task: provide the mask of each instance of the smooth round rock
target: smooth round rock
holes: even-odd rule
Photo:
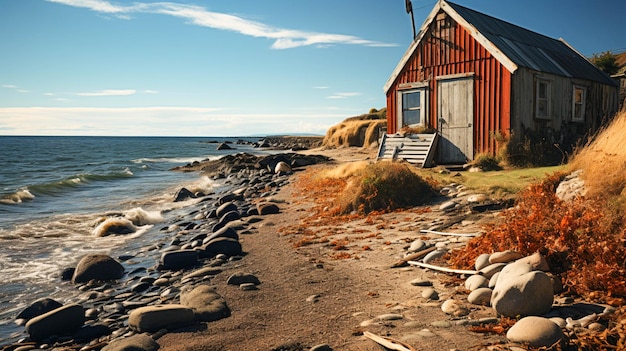
[[[53,335],[61,335],[68,334],[78,329],[84,324],[85,318],[85,313],[82,306],[75,304],[68,304],[33,318],[26,323],[25,328],[31,339],[36,341],[41,340]]]
[[[147,334],[142,333],[123,338],[117,339],[113,341],[103,348],[102,347],[102,351],[126,351],[130,350],[137,351],[153,351],[158,350],[160,346],[152,337]]]
[[[415,239],[410,245],[408,250],[406,251],[411,252],[416,252],[426,248],[427,245],[426,242],[420,239]]]
[[[506,251],[498,252],[494,253],[490,255],[489,260],[490,264],[499,263],[508,263],[519,259],[523,257],[523,255],[519,252],[514,251],[510,250],[504,250]]]
[[[506,263],[494,263],[496,264],[491,264],[483,268],[479,271],[481,275],[489,279],[496,273],[502,270],[506,267]]]
[[[441,307],[442,311],[448,314],[458,317],[463,316],[469,314],[469,310],[461,303],[456,300],[451,299],[444,301],[444,302]]]
[[[423,290],[421,296],[429,300],[438,300],[439,298],[437,291],[433,288],[427,288]]]
[[[475,268],[476,270],[480,270],[489,265],[490,265],[489,259],[490,255],[491,254],[482,254],[478,256],[475,261]]]
[[[249,273],[237,272],[235,273],[234,273],[228,278],[227,283],[229,285],[239,285],[247,283],[251,283],[257,285],[261,283],[259,279],[254,275]]]
[[[468,302],[475,305],[480,305],[489,306],[491,301],[492,289],[484,287],[483,287],[472,291],[468,296]]]
[[[465,282],[465,288],[471,291],[473,291],[477,289],[482,288],[488,287],[489,279],[481,275],[473,275],[469,277],[468,277]]]
[[[72,283],[84,283],[91,280],[104,281],[116,280],[122,277],[124,273],[124,267],[117,261],[108,255],[96,254],[90,254],[81,258],[74,272],[72,279]]]
[[[506,335],[509,340],[514,342],[527,344],[532,347],[549,347],[563,340],[565,336],[561,328],[550,320],[546,318],[534,316],[529,316],[521,319],[514,325],[509,330]]]
[[[230,316],[230,310],[225,300],[221,295],[217,293],[215,289],[206,285],[200,285],[188,292],[181,292],[180,299],[181,304],[192,309],[196,319],[201,321],[208,322],[215,321]]]
[[[154,332],[165,328],[165,329],[189,323],[194,320],[194,313],[192,309],[183,305],[177,304],[165,304],[163,305],[158,305],[141,307],[134,310],[129,314],[128,324],[131,329],[140,332]]]
[[[538,271],[534,271],[518,276],[507,277],[503,271],[500,276],[492,294],[491,305],[498,313],[508,317],[514,318],[518,316],[532,316],[541,315],[549,311],[552,306],[554,296],[553,291],[552,281],[545,272]]]

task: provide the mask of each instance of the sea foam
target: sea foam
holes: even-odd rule
[[[16,204],[21,203],[26,200],[31,200],[35,198],[35,196],[27,189],[21,189],[12,194],[8,194],[4,196],[0,199],[0,203],[9,204]]]

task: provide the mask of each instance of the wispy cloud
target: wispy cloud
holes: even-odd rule
[[[4,88],[14,90],[15,92],[22,93],[28,93],[32,91],[30,90],[21,88],[16,85],[10,84],[5,84],[1,86]]]
[[[344,99],[346,98],[353,97],[361,95],[361,93],[355,92],[339,92],[327,97],[327,98],[332,99]]]
[[[94,107],[0,107],[0,130],[7,135],[138,135],[220,136],[242,136],[261,133],[274,134],[300,132],[317,133],[323,135],[329,127],[345,117],[346,111],[313,111],[298,113],[249,113],[227,108],[207,107],[170,107],[156,106],[150,107],[108,108]]]
[[[134,95],[137,91],[133,89],[129,89],[117,90],[111,89],[109,90],[104,90],[92,92],[82,92],[76,93],[76,95],[81,96],[90,97],[113,96],[123,96]]]
[[[209,11],[205,7],[169,2],[141,3],[136,2],[131,5],[120,5],[101,0],[48,0],[48,1],[87,9],[101,13],[108,14],[121,18],[129,19],[132,14],[143,13],[161,14],[186,19],[190,24],[221,30],[230,31],[253,37],[271,39],[275,42],[270,46],[274,49],[287,49],[305,46],[312,46],[323,47],[336,44],[346,44],[376,47],[384,47],[397,46],[397,44],[379,42],[365,39],[350,35],[311,32],[274,27],[260,22],[229,14]]]

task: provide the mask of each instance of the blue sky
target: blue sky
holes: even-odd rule
[[[84,135],[239,136],[264,134],[307,133],[324,134],[328,128],[346,118],[385,106],[383,86],[412,40],[411,22],[402,0],[174,0],[170,2],[77,0],[0,0],[0,135]],[[524,0],[457,0],[456,3],[555,38],[562,37],[584,55],[610,50],[626,50],[625,0]],[[413,0],[416,28],[420,26],[435,4],[434,0]]]

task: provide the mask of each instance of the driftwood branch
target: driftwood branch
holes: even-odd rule
[[[400,341],[392,339],[393,338],[383,337],[366,331],[362,334],[380,345],[390,350],[403,351],[416,351],[416,349],[409,345]]]
[[[421,232],[426,233],[441,235],[445,236],[449,236],[468,237],[474,237],[479,236],[482,234],[480,233],[456,233],[442,232],[430,230],[420,230]]]
[[[427,254],[437,249],[434,245],[431,247],[406,256],[392,265],[391,268],[393,268],[402,267],[406,265],[408,261],[416,260],[421,258]]]
[[[415,261],[408,261],[407,263],[411,265],[419,266],[419,267],[440,271],[449,273],[460,274],[464,274],[471,275],[478,274],[478,271],[470,270],[453,269],[451,268],[443,267],[429,264]]]

